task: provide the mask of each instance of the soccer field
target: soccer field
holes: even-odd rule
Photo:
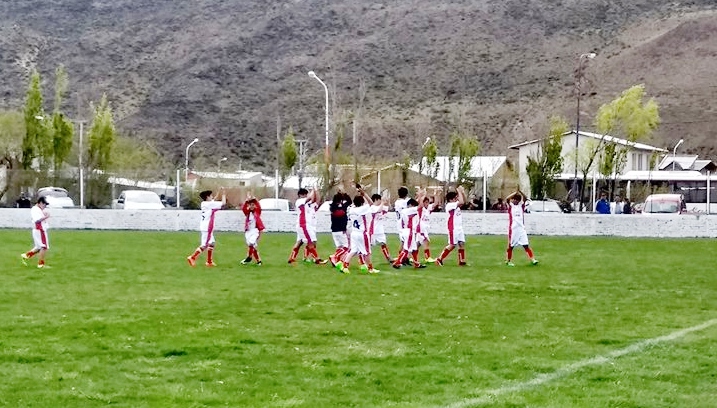
[[[384,261],[378,261],[379,275],[359,274],[354,264],[352,275],[342,275],[327,266],[285,264],[294,236],[289,234],[265,234],[260,245],[264,266],[238,264],[246,255],[241,233],[219,233],[215,258],[217,268],[189,267],[185,259],[198,244],[198,233],[78,231],[50,231],[49,270],[22,266],[18,255],[31,247],[30,230],[1,230],[3,283],[0,287],[0,368],[4,377],[0,385],[0,406],[18,407],[480,407],[717,407],[717,279],[714,240],[531,237],[539,266],[531,266],[522,250],[515,250],[516,268],[503,265],[505,237],[474,236],[466,244],[469,267],[457,268],[454,252],[443,267],[391,269]],[[326,257],[332,245],[330,235],[319,236],[319,253]],[[445,237],[436,236],[432,245],[434,254],[445,244]]]

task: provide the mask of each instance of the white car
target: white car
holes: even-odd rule
[[[75,206],[72,198],[70,198],[66,189],[57,187],[42,187],[37,192],[37,197],[44,197],[48,203],[48,207],[53,208],[74,208]]]
[[[262,211],[283,211],[287,212],[290,211],[290,205],[289,200],[285,199],[264,198],[259,200],[259,204],[261,207]]]
[[[534,213],[543,212],[558,213],[562,213],[563,211],[557,201],[547,200],[548,201],[534,200],[528,200],[526,203],[526,208],[527,212]]]
[[[158,194],[152,191],[140,190],[127,190],[122,191],[118,199],[114,201],[113,206],[114,209],[138,210],[160,210],[165,208]]]

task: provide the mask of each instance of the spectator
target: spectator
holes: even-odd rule
[[[479,210],[477,211],[483,210],[482,199],[482,197],[478,197],[474,194],[470,196],[469,206],[469,210],[475,210],[473,211]]]
[[[32,204],[30,200],[26,197],[25,193],[21,193],[20,197],[16,200],[16,207],[19,208],[32,208]]]
[[[623,212],[623,205],[624,205],[620,196],[616,194],[612,213],[615,214],[622,214]]]
[[[610,214],[610,204],[608,200],[607,199],[607,194],[605,193],[601,193],[600,198],[595,204],[595,212],[601,214]]]
[[[507,210],[507,205],[503,202],[503,198],[498,198],[497,202],[491,207],[491,210],[495,211],[506,212]]]
[[[623,214],[632,214],[633,212],[632,206],[630,201],[628,197],[625,197],[623,207]]]

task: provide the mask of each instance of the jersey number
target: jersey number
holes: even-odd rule
[[[357,229],[359,229],[360,228],[358,220],[354,220],[353,223],[353,227]]]

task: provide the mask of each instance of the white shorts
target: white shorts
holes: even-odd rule
[[[32,235],[34,244],[34,248],[41,249],[49,249],[49,238],[47,232],[42,230],[32,229]]]
[[[401,239],[402,244],[402,248],[410,253],[417,250],[418,246],[415,233],[409,229],[405,228],[401,230],[399,236]]]
[[[257,246],[260,238],[261,233],[260,232],[257,228],[254,228],[247,231],[245,231],[245,237],[246,245],[249,246]]]
[[[448,241],[449,245],[456,245],[459,243],[465,243],[465,236],[464,232],[462,228],[457,228],[452,231],[448,229]]]
[[[425,242],[431,243],[430,242],[429,234],[427,232],[425,233],[417,233],[416,236],[417,244],[420,245],[421,245]]]
[[[509,245],[511,248],[519,246],[525,246],[529,245],[528,235],[524,228],[517,229],[509,229]]]
[[[386,244],[387,242],[386,234],[383,232],[379,233],[374,233],[371,237],[371,244],[373,245]]]
[[[349,248],[349,242],[348,233],[344,231],[342,232],[332,232],[332,235],[334,243],[336,248]]]
[[[308,227],[299,227],[297,230],[297,242],[302,242],[308,244],[315,243],[317,239],[315,227],[306,226]]]
[[[201,231],[200,243],[200,247],[214,246],[215,242],[215,238],[213,232],[205,231]]]
[[[360,231],[355,230],[351,232],[350,247],[350,253],[365,255],[370,255],[370,246],[369,237],[368,233]]]

